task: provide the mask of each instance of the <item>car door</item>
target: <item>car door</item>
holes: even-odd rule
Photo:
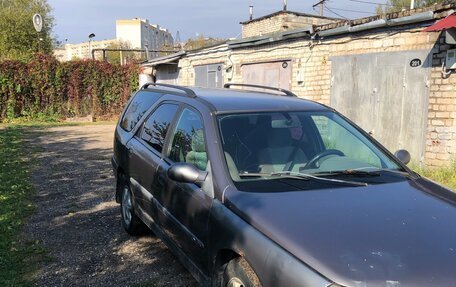
[[[157,184],[156,171],[162,160],[162,153],[168,131],[179,108],[178,103],[166,102],[159,105],[155,108],[144,122],[133,138],[129,141],[127,145],[129,159],[130,181],[135,203],[140,213],[139,215],[146,223],[149,221],[156,221],[157,217],[157,209],[153,202],[153,194]]]
[[[179,245],[198,267],[204,269],[207,264],[207,243],[208,227],[207,225],[209,213],[213,198],[210,177],[211,179],[210,161],[207,154],[204,126],[200,114],[195,110],[189,107],[184,107],[180,113],[169,139],[168,149],[165,153],[165,157],[158,168],[157,177],[164,179],[159,181],[163,185],[158,188],[157,198],[168,213],[163,223]],[[178,162],[182,162],[191,163],[201,170],[209,172],[208,178],[202,186],[192,183],[185,183],[173,181],[168,177],[167,172],[171,165]]]

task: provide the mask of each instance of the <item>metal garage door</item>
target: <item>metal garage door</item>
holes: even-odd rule
[[[195,86],[201,87],[214,88],[223,88],[223,64],[212,64],[210,65],[203,65],[195,67]]]
[[[156,83],[174,84],[174,85],[178,84],[179,72],[179,68],[175,65],[161,65],[156,68]]]
[[[428,107],[430,67],[428,57],[430,51],[408,51],[404,52],[381,53],[345,56],[331,58],[332,64],[331,106],[350,118],[373,136],[393,152],[401,148],[407,149],[411,153],[413,161],[422,161],[424,157]]]
[[[242,69],[243,81],[244,84],[253,84],[269,86],[290,89],[291,85],[291,61],[281,61],[279,62],[260,63],[254,64],[248,64],[242,65]]]

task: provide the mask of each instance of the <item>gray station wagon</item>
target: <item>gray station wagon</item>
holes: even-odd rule
[[[311,286],[422,286],[456,286],[456,194],[449,190],[414,173],[405,166],[411,158],[407,151],[402,150],[393,155],[370,136],[332,108],[297,97],[289,91],[260,86],[227,84],[224,89],[191,88],[154,83],[144,85],[131,99],[122,114],[115,131],[114,154],[112,161],[117,181],[116,199],[121,205],[122,225],[129,234],[137,235],[152,231],[165,242],[202,286],[284,286],[288,287]]]

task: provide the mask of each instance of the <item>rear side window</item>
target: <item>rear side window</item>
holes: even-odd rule
[[[162,104],[156,109],[146,121],[144,125],[143,130],[141,134],[141,138],[149,144],[154,149],[161,153],[163,148],[164,142],[170,125],[177,111],[179,105],[173,104]]]
[[[159,98],[161,94],[152,92],[140,91],[135,96],[128,107],[120,124],[123,129],[127,131],[131,131],[133,129],[144,114]]]

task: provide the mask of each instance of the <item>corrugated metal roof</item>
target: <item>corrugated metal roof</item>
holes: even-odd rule
[[[187,53],[185,51],[181,51],[176,53],[175,53],[165,56],[155,58],[145,62],[140,65],[144,67],[149,67],[156,66],[162,64],[166,64],[171,63],[179,59]]]
[[[313,33],[313,26],[308,26],[300,28],[281,32],[273,33],[261,36],[253,37],[230,41],[228,43],[229,48],[233,49],[238,48],[243,48],[252,46],[256,46],[266,44],[273,42],[284,40],[297,38],[308,37]]]
[[[446,29],[455,28],[456,26],[456,16],[454,13],[453,15],[449,15],[449,16],[435,23],[434,25],[430,26],[423,30],[425,32],[441,31]]]

